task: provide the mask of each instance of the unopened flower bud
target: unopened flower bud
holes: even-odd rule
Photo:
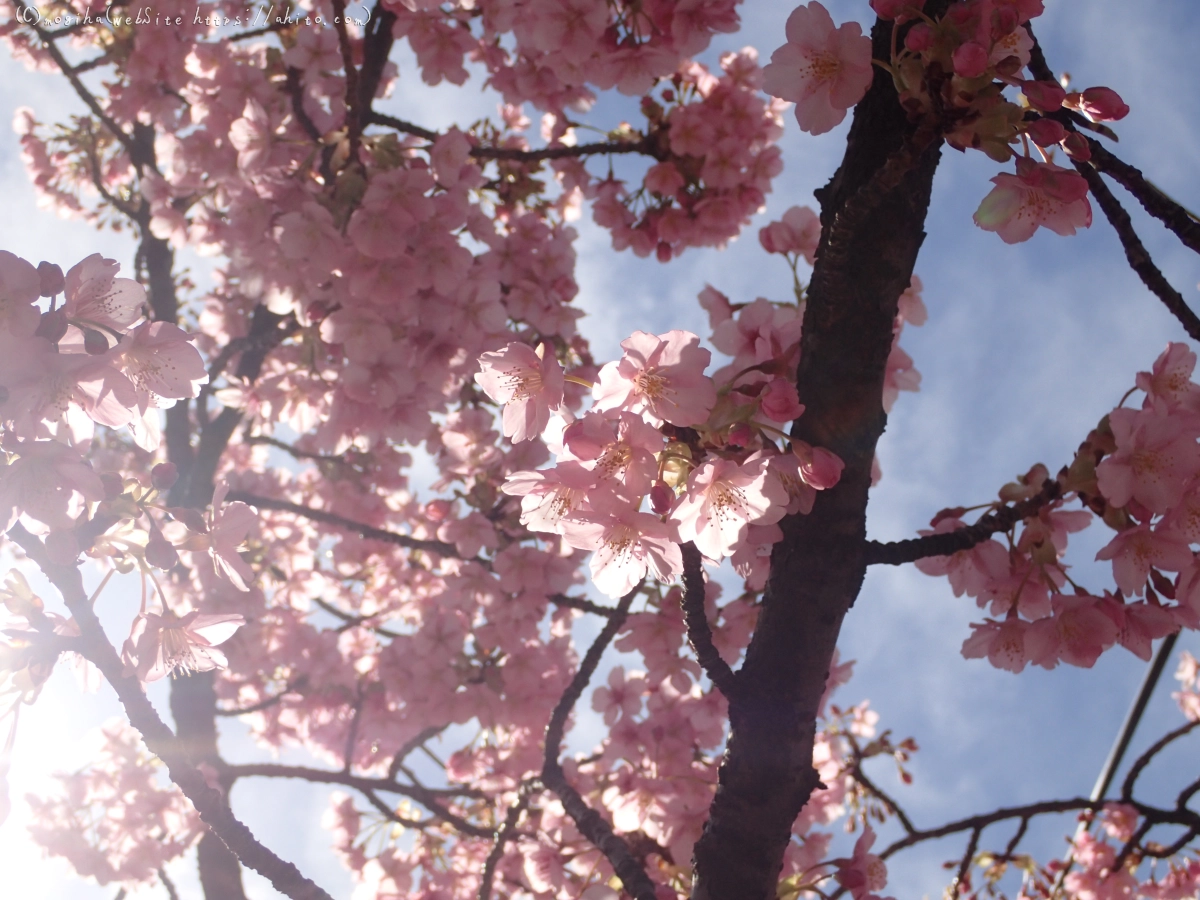
[[[661,240],[657,245],[656,250],[656,256],[659,262],[665,263],[670,261],[672,257],[672,249],[670,244]]]
[[[1050,147],[1062,141],[1066,136],[1066,130],[1060,123],[1052,119],[1042,118],[1028,124],[1026,128],[1026,133],[1039,147]]]
[[[109,346],[107,337],[101,332],[90,329],[84,329],[84,350],[90,355],[102,355],[108,352]]]
[[[657,515],[664,515],[669,512],[673,505],[675,497],[674,493],[664,480],[659,479],[652,487],[649,496],[652,509]]]
[[[967,41],[955,50],[952,59],[955,73],[961,77],[971,79],[980,77],[986,72],[990,62],[988,50],[979,43],[972,41]]]
[[[165,570],[173,568],[178,561],[178,555],[174,547],[163,536],[158,530],[154,529],[149,538],[145,551],[145,559],[148,564],[157,568]]]
[[[116,473],[107,472],[98,474],[104,489],[104,495],[106,500],[113,500],[122,495],[124,491],[124,485],[122,477]]]
[[[68,326],[66,315],[61,309],[42,313],[39,323],[35,332],[35,336],[44,338],[52,343],[57,343],[66,333]]]
[[[1067,155],[1074,159],[1085,162],[1091,159],[1091,150],[1087,138],[1083,135],[1076,132],[1066,135],[1062,142],[1063,148]]]
[[[1062,87],[1053,81],[1023,81],[1020,88],[1032,106],[1042,112],[1051,112],[1060,109],[1067,94]]]
[[[64,289],[65,281],[64,274],[59,266],[42,260],[38,265],[37,269],[40,280],[40,296],[48,298],[53,297]]]
[[[178,479],[179,475],[177,466],[173,463],[169,462],[164,462],[154,466],[151,470],[151,482],[154,488],[160,491],[165,491],[169,490],[174,486]]]
[[[1092,87],[1085,89],[1079,96],[1078,109],[1094,121],[1114,121],[1122,119],[1129,113],[1130,109],[1116,92],[1106,87]]]
[[[933,31],[927,24],[921,22],[916,24],[910,29],[905,38],[905,48],[914,53],[921,53],[931,49],[933,42]]]

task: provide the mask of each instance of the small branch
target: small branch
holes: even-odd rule
[[[95,97],[83,83],[74,69],[66,59],[54,41],[55,37],[36,24],[37,12],[24,0],[14,0],[15,7],[25,20],[33,20],[35,24],[28,25],[38,36],[47,52],[84,103],[122,145],[129,155],[131,161],[139,172],[147,161],[133,137],[119,126],[112,117],[105,112]],[[156,167],[151,163],[150,168],[157,172]]]
[[[493,836],[490,829],[474,824],[443,806],[439,799],[465,796],[470,797],[480,796],[478,791],[428,788],[402,784],[393,780],[358,776],[349,773],[275,764],[242,764],[222,766],[222,774],[232,779],[247,777],[270,777],[299,779],[315,783],[338,784],[353,788],[365,794],[382,791],[408,797],[424,805],[434,817],[451,825],[464,834],[475,837],[489,838]]]
[[[684,565],[682,578],[684,589],[680,604],[686,626],[689,643],[696,655],[697,661],[719,691],[728,699],[733,699],[738,687],[735,673],[723,659],[714,644],[705,611],[705,585],[700,551],[689,541],[680,546]]]
[[[321,143],[322,135],[303,106],[304,97],[303,86],[301,80],[302,73],[300,69],[291,66],[287,70],[285,87],[291,100],[291,106],[293,115],[307,136],[315,143]]]
[[[240,861],[262,874],[281,893],[293,900],[332,900],[329,894],[301,874],[295,866],[279,857],[259,842],[246,825],[233,815],[221,792],[209,786],[204,776],[178,744],[176,736],[165,724],[149,701],[136,677],[125,674],[124,665],[109,642],[90,604],[78,568],[56,565],[48,560],[43,543],[18,524],[7,533],[42,570],[60,592],[80,631],[81,653],[95,665],[114,688],[132,726],[140,732],[147,747],[166,764],[170,778],[193,804],[202,819]]]
[[[353,627],[364,627],[379,635],[390,638],[400,637],[400,634],[383,628],[366,624],[379,616],[357,616],[349,614],[320,598],[312,598],[315,604],[327,612],[342,620],[345,624],[337,629],[339,633]]]
[[[578,598],[560,594],[554,594],[547,597],[550,602],[558,606],[570,608],[610,618],[616,612],[614,608],[597,604],[584,598]]]
[[[346,125],[349,144],[349,160],[353,162],[357,161],[361,134],[366,123],[361,104],[362,100],[359,91],[359,72],[353,61],[353,51],[346,25],[345,0],[332,0],[335,30],[343,63],[345,82]]]
[[[423,730],[403,745],[394,756],[389,766],[387,776],[388,780],[394,780],[402,767],[406,758],[419,747],[423,746],[426,742],[441,734],[447,726],[431,726]]]
[[[1200,341],[1200,318],[1190,308],[1182,296],[1169,282],[1153,261],[1137,234],[1128,213],[1113,194],[1095,167],[1089,163],[1073,159],[1074,167],[1085,179],[1101,210],[1115,230],[1125,252],[1129,265],[1144,283],[1179,321],[1187,334],[1195,340]],[[1044,80],[1056,80],[1035,37],[1029,67],[1036,78]],[[1063,110],[1052,116],[1071,132],[1077,130],[1067,111]],[[1172,228],[1188,246],[1192,246],[1184,236]],[[1135,195],[1145,203],[1135,190]],[[1130,175],[1137,170],[1124,173]],[[1179,213],[1172,213],[1174,219]],[[1191,218],[1183,211],[1184,217]],[[1089,146],[1095,142],[1089,140]],[[1196,226],[1192,223],[1193,232]]]
[[[888,794],[876,785],[866,776],[861,767],[862,760],[860,757],[854,764],[851,770],[852,776],[870,793],[882,802],[899,820],[906,833],[910,835],[915,834],[917,830],[908,816],[896,801]]]
[[[219,716],[234,717],[261,711],[281,703],[286,696],[295,692],[290,685],[284,690],[276,695],[267,698],[263,700],[245,707],[235,708],[218,708],[215,713]]]
[[[950,532],[893,542],[867,541],[865,555],[867,565],[881,564],[898,565],[933,556],[947,556],[959,551],[968,550],[999,532],[1005,532],[1020,520],[1035,515],[1047,504],[1059,498],[1061,489],[1057,481],[1048,478],[1039,494],[1026,500],[999,509],[980,518],[975,524]]]
[[[180,900],[176,887],[163,868],[157,868],[156,874],[167,893],[169,900]]]
[[[367,539],[390,543],[409,549],[434,553],[445,557],[460,558],[454,544],[433,540],[423,540],[361,523],[328,511],[307,507],[286,501],[273,499],[243,491],[230,491],[228,501],[241,501],[265,509],[286,512],[318,522],[343,528]]]
[[[522,162],[531,162],[567,158],[575,158],[600,155],[640,153],[657,158],[652,136],[644,136],[638,139],[599,142],[570,146],[564,145],[533,150],[490,146],[473,146],[468,153],[476,159]],[[387,126],[395,130],[434,142],[440,137],[438,133],[395,117],[372,110],[368,116],[368,123]]]
[[[385,816],[389,820],[409,827],[422,828],[432,824],[434,820],[423,820],[410,819],[400,815],[391,807],[380,799],[373,791],[363,789],[362,793],[369,803]]]
[[[1097,810],[1103,807],[1105,801],[1095,801],[1085,798],[1075,798],[1065,800],[1045,801],[1020,807],[1005,808],[955,821],[933,829],[918,830],[892,843],[878,855],[884,860],[901,850],[927,840],[939,838],[969,830],[982,829],[993,823],[1015,818],[1025,819],[1040,815],[1085,810]]]
[[[1121,801],[1127,803],[1132,802],[1132,797],[1136,782],[1143,771],[1156,755],[1176,740],[1188,734],[1195,729],[1200,726],[1200,720],[1188,722],[1166,734],[1152,745],[1134,762],[1126,776],[1121,789]]]
[[[536,781],[527,781],[522,783],[518,791],[518,798],[507,811],[504,821],[496,831],[493,846],[484,864],[477,900],[491,900],[491,896],[496,867],[503,856],[505,845],[512,837],[521,816],[527,806]]]
[[[593,675],[606,648],[624,623],[633,600],[638,592],[636,588],[621,598],[616,610],[586,653],[577,672],[554,709],[546,729],[544,757],[541,779],[545,787],[557,795],[578,829],[610,862],[625,891],[637,900],[656,900],[656,888],[626,842],[614,832],[612,826],[595,810],[588,806],[579,793],[567,780],[558,759],[567,719]]]
[[[1097,203],[1116,232],[1124,250],[1129,265],[1144,283],[1179,321],[1188,335],[1194,340],[1200,341],[1200,318],[1190,308],[1182,296],[1169,282],[1153,261],[1137,234],[1128,214],[1095,169],[1087,163],[1075,161],[1075,167],[1086,180]]]
[[[971,862],[977,850],[982,828],[977,827],[972,830],[970,838],[957,872],[948,892],[950,897],[958,897],[965,879],[968,875]]]
[[[1161,221],[1184,245],[1200,254],[1200,225],[1190,212],[1146,179],[1140,170],[1121,160],[1096,140],[1088,138],[1092,165],[1101,172],[1110,176],[1132,194],[1149,214]]]

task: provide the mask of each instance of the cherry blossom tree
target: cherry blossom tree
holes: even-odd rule
[[[830,697],[852,674],[836,643],[869,567],[913,564],[979,603],[981,622],[947,639],[999,669],[1092,667],[1103,653],[1129,651],[1161,672],[1177,632],[1200,626],[1200,393],[1193,349],[1175,340],[1110,401],[1072,459],[1036,464],[981,507],[932,510],[929,531],[902,541],[869,540],[865,520],[887,413],[920,379],[900,338],[927,319],[916,265],[942,150],[982,151],[997,167],[973,220],[1000,248],[1046,229],[1064,238],[1103,223],[1115,230],[1131,267],[1194,341],[1200,321],[1149,255],[1109,182],[1116,182],[1190,250],[1200,252],[1200,221],[1110,149],[1128,108],[1116,90],[1059,77],[1035,36],[1043,0],[871,0],[869,34],[812,0],[789,13],[765,66],[751,47],[702,63],[713,37],[739,30],[737,0],[390,0],[359,7],[332,0],[251,9],[225,0],[133,7],[0,0],[1,34],[18,60],[59,74],[87,112],[54,124],[23,108],[16,123],[26,167],[44,200],[62,213],[135,236],[127,272],[102,254],[35,262],[0,250],[0,500],[8,553],[0,666],[5,771],[22,706],[33,703],[59,661],[116,692],[126,718],[103,729],[103,751],[54,795],[31,798],[35,840],[90,880],[176,892],[164,866],[194,849],[204,898],[244,898],[243,866],[294,900],[331,895],[242,823],[233,787],[252,779],[295,779],[340,787],[323,823],[361,898],[880,898],[892,855],[937,838],[962,836],[948,895],[1193,898],[1200,887],[1200,772],[1180,772],[1170,801],[1150,800],[1138,786],[1146,767],[1200,724],[1200,669],[1186,653],[1176,670],[1183,721],[1134,760],[1120,788],[983,812],[924,828],[863,767],[875,757],[906,765],[917,743],[893,738],[867,704],[836,705]],[[766,260],[791,269],[793,295],[773,300],[700,292],[711,333],[629,327],[618,359],[594,359],[577,305],[575,222],[585,213],[610,234],[613,252],[670,262],[696,248],[723,246],[747,229],[781,170],[783,128],[826,134],[850,116],[844,159],[811,209],[799,202],[757,234]],[[382,110],[413,81],[464,86],[474,74],[504,99],[496,115],[438,131]],[[264,753],[300,747],[311,763],[229,762],[219,742],[221,717],[238,717]],[[1031,821],[1064,812],[1081,818],[1066,862],[1022,845]],[[1102,581],[1084,585],[1068,544],[1088,528],[1104,533]],[[563,750],[583,703],[608,729],[590,752]],[[848,857],[833,855],[838,823],[862,829]],[[170,722],[146,688],[170,676]],[[184,270],[196,253],[214,261],[202,280]],[[611,106],[636,121],[602,121]]]

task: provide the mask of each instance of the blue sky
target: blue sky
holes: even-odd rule
[[[1115,236],[1102,220],[1072,239],[1043,232],[1015,248],[974,227],[969,218],[1000,167],[984,157],[947,150],[936,180],[925,244],[917,265],[930,315],[926,327],[906,330],[903,344],[924,376],[921,393],[901,395],[879,450],[885,478],[871,495],[870,536],[886,540],[910,536],[943,506],[987,502],[999,486],[1040,460],[1054,472],[1169,341],[1183,339],[1182,331],[1128,269]],[[952,596],[947,584],[905,568],[872,571],[842,634],[843,657],[859,660],[855,678],[840,696],[845,703],[869,696],[885,727],[918,740],[913,787],[897,787],[885,763],[877,773],[922,826],[1013,803],[1088,792],[1145,667],[1120,648],[1108,653],[1091,672],[1066,667],[1014,676],[958,655],[975,604]],[[1200,57],[1200,19],[1191,0],[1052,0],[1036,27],[1052,68],[1070,71],[1077,86],[1110,85],[1131,105],[1116,151],[1188,207],[1200,207],[1195,151],[1200,142]],[[709,282],[737,301],[788,297],[791,274],[779,260],[767,260],[755,240],[756,229],[794,204],[813,204],[812,192],[829,178],[841,157],[845,127],[818,139],[803,135],[790,117],[782,146],[786,168],[753,228],[724,252],[692,251],[668,266],[611,253],[607,235],[585,219],[579,223],[579,305],[591,314],[581,325],[599,359],[610,358],[630,331],[682,327],[705,334],[706,320],[694,297]],[[48,772],[81,766],[87,759],[86,730],[118,712],[110,692],[81,699],[68,672],[59,671],[37,705],[23,712],[13,773],[15,795],[44,786]],[[1,247],[33,260],[48,258],[66,265],[96,250],[131,264],[129,242],[39,210],[20,163],[16,137],[0,133]],[[234,802],[257,834],[338,896],[349,896],[349,881],[329,852],[319,825],[326,792],[289,784],[239,790]],[[22,834],[20,807],[0,830],[0,869],[13,896],[92,900],[116,893],[74,881],[58,861],[46,861]],[[402,80],[388,110],[435,129],[493,112],[494,95],[424,87],[401,57]],[[10,121],[16,105],[32,105],[46,121],[82,111],[59,78],[30,74],[3,56],[0,83],[19,86],[0,97],[0,121]],[[1200,261],[1118,191],[1156,260],[1188,301],[1200,308]],[[957,841],[895,858],[888,892],[902,898],[939,897],[947,877],[938,864],[962,851]],[[744,31],[718,40],[710,54],[753,44],[764,62],[779,42],[790,5],[752,1],[743,6]],[[1089,561],[1108,537],[1098,528],[1073,539],[1069,560],[1094,588],[1110,582],[1105,568]],[[1180,721],[1164,683],[1152,704],[1134,750]],[[1045,860],[1061,853],[1070,822],[1033,832],[1026,846]],[[1162,791],[1194,776],[1195,749],[1156,769]],[[828,2],[836,21],[869,21],[866,0]],[[605,100],[591,120],[607,127],[631,113],[627,106]],[[230,726],[225,744],[239,760],[253,752]],[[196,897],[190,864],[176,867],[181,889]],[[265,900],[278,895],[250,876],[251,896]],[[1179,644],[1200,655],[1200,640],[1186,634]],[[1169,775],[1190,758],[1186,779]],[[596,724],[584,717],[580,742]]]

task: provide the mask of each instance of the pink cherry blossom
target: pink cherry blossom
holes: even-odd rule
[[[81,324],[123,332],[141,318],[146,301],[146,293],[141,285],[131,279],[115,277],[120,268],[118,263],[97,253],[89,256],[71,268],[66,274],[64,311],[69,318]]]
[[[859,25],[852,22],[836,27],[826,8],[816,0],[795,9],[788,18],[786,28],[788,42],[774,52],[770,64],[763,69],[763,88],[767,93],[796,103],[796,118],[802,130],[815,135],[827,132],[843,121],[847,110],[861,100],[871,83],[873,76],[870,39],[864,36]]]
[[[217,571],[229,579],[239,591],[249,591],[254,578],[254,572],[237,551],[257,524],[258,518],[256,510],[239,500],[226,505],[223,501],[229,490],[228,482],[223,482],[214,493],[208,521],[208,536],[209,551]]]
[[[625,595],[645,578],[648,572],[661,581],[670,581],[683,571],[681,552],[671,529],[656,516],[637,511],[627,504],[598,495],[592,512],[580,512],[562,521],[563,538],[574,547],[594,551],[590,564],[592,580],[597,589],[606,595],[615,598]]]
[[[1159,407],[1169,410],[1180,408],[1193,413],[1200,412],[1200,386],[1191,380],[1196,364],[1196,356],[1185,343],[1170,342],[1154,363],[1151,372],[1139,372],[1136,377],[1136,386],[1147,394],[1145,405]]]
[[[217,646],[230,638],[245,622],[243,616],[234,614],[208,615],[192,612],[181,616],[168,611],[161,614],[145,613],[138,617],[126,646],[127,659],[135,666],[139,678],[146,683],[177,673],[203,672],[227,666],[227,659]]]
[[[599,380],[593,391],[596,410],[625,409],[642,415],[654,426],[665,422],[680,426],[703,424],[716,401],[716,388],[704,372],[711,358],[710,352],[699,347],[699,337],[688,332],[674,330],[658,336],[639,331],[621,343],[625,353],[620,361],[606,364],[600,371]]]
[[[794,253],[800,255],[811,265],[815,262],[815,257],[820,238],[821,225],[816,213],[808,207],[793,206],[784,213],[781,220],[772,222],[759,231],[759,239],[764,249],[771,253],[789,254]]]
[[[1001,622],[989,620],[983,623],[972,623],[973,634],[964,641],[961,650],[963,657],[969,659],[986,657],[993,666],[1018,674],[1024,669],[1028,659],[1025,647],[1025,637],[1030,623],[1018,618],[1008,618]]]
[[[1101,492],[1109,502],[1118,507],[1126,506],[1133,498],[1153,512],[1162,513],[1176,503],[1185,482],[1200,470],[1200,448],[1195,441],[1195,433],[1184,418],[1157,414],[1149,410],[1116,409],[1110,414],[1109,419],[1117,449],[1097,466],[1097,479]]]
[[[876,836],[872,827],[867,825],[855,844],[851,858],[836,860],[838,867],[835,877],[839,884],[849,890],[854,900],[864,900],[868,895],[885,887],[887,883],[887,866],[880,857],[868,852],[875,842]]]
[[[744,465],[728,460],[717,459],[704,463],[689,475],[686,489],[671,515],[671,520],[677,523],[681,540],[692,541],[703,554],[711,559],[720,559],[733,553],[749,524],[769,525],[782,519],[789,499],[778,479],[769,477],[767,460],[763,459]]]
[[[1040,163],[1024,158],[1017,158],[1017,175],[1001,174],[991,178],[996,186],[983,200],[974,216],[975,223],[984,230],[997,232],[1006,243],[1018,243],[1029,239],[1039,227],[1045,227],[1061,235],[1073,235],[1079,227],[1089,227],[1091,223],[1091,208],[1087,198],[1087,183],[1080,175],[1049,163]]]
[[[1119,532],[1109,543],[1096,554],[1096,560],[1112,560],[1114,580],[1127,598],[1141,592],[1152,568],[1174,571],[1183,571],[1191,564],[1193,556],[1186,537],[1170,528],[1153,528],[1147,523]]]
[[[541,343],[536,351],[525,344],[511,343],[501,351],[486,353],[480,357],[481,371],[475,375],[475,380],[492,399],[504,405],[502,432],[516,442],[531,440],[543,431],[548,423],[551,411],[561,405],[563,398],[563,370],[552,349]]]
[[[1025,637],[1026,652],[1031,662],[1048,669],[1054,668],[1060,660],[1071,665],[1087,668],[1093,666],[1102,652],[1115,643],[1119,634],[1117,626],[1100,608],[1098,599],[1093,597],[1056,594],[1052,597],[1053,615],[1030,624]]]

